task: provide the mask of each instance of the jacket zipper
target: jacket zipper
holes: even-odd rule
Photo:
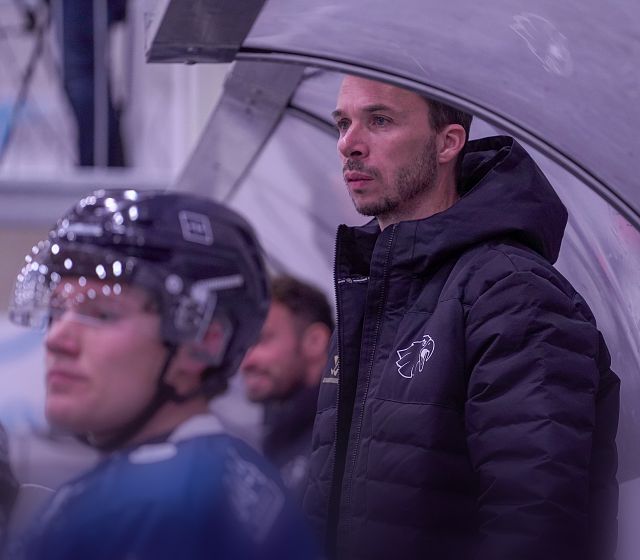
[[[339,430],[338,432],[339,419],[340,397],[340,389],[342,373],[339,369],[338,374],[338,381],[336,391],[336,409],[334,431],[334,443],[331,458],[331,464],[330,468],[331,476],[331,485],[329,489],[329,501],[327,505],[327,523],[325,529],[325,534],[327,550],[329,557],[335,556],[335,547],[336,543],[334,542],[337,531],[338,518],[332,520],[331,515],[334,508],[334,492],[333,485],[336,479],[336,466]],[[335,326],[336,338],[336,347],[338,358],[338,364],[340,368],[343,363],[340,339],[341,335],[340,324],[341,314],[340,298],[338,295],[338,273],[339,239],[342,226],[339,226],[336,234],[336,238],[334,248],[334,268],[333,272],[334,288],[334,294],[336,309],[336,322]],[[336,534],[335,536],[333,533],[333,526],[335,522]],[[339,501],[337,511],[339,512]]]
[[[370,382],[381,324],[387,287],[388,263],[392,245],[395,237],[397,224],[394,224],[387,243],[382,279],[383,290],[381,294],[376,315],[376,322],[374,330],[373,344],[369,359],[369,364],[365,384],[365,388],[361,403],[362,403],[361,410],[359,416],[356,434],[355,434],[351,464],[351,474],[346,473],[348,477],[345,499],[346,510],[351,512],[352,494],[352,482],[358,455],[361,431],[365,410],[365,404],[367,399]],[[351,518],[350,514],[346,521],[349,527],[347,534],[351,534]]]
[[[331,485],[329,491],[329,502],[327,508],[327,520],[325,530],[325,543],[329,558],[336,557],[337,535],[340,513],[340,497],[345,465],[347,460],[346,447],[345,454],[339,465],[337,456],[340,420],[340,403],[343,372],[339,370],[336,394],[336,409],[334,429],[334,444],[331,456],[330,470],[331,474]],[[337,231],[334,252],[334,292],[336,308],[336,347],[338,355],[340,368],[344,365],[341,340],[342,332],[340,328],[342,313],[341,299],[338,295],[339,285],[343,283],[350,284],[364,282],[368,282],[368,277],[355,279],[347,278],[339,282],[337,269],[339,256],[339,247],[338,243],[340,232],[345,226],[340,226]],[[342,468],[342,472],[338,473],[336,468]]]

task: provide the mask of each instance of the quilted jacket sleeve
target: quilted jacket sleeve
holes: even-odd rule
[[[607,545],[595,547],[596,533],[609,531],[610,527],[595,527],[591,510],[597,485],[606,496],[598,498],[612,506],[604,514],[606,524],[615,525],[615,435],[618,411],[617,377],[610,372],[608,353],[584,303],[577,295],[570,297],[560,286],[531,272],[512,272],[486,290],[469,308],[467,318],[467,351],[468,391],[465,412],[468,447],[479,487],[480,542],[476,550],[480,560],[590,560],[597,548],[599,556]]]

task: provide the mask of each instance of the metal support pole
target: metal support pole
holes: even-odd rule
[[[94,166],[99,167],[106,167],[108,163],[109,141],[109,123],[108,114],[109,100],[108,59],[107,55],[108,37],[108,9],[106,0],[93,0],[94,76]]]

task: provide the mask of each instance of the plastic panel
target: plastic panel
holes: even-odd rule
[[[640,14],[640,4],[632,0],[615,0],[605,5],[569,0],[559,3],[553,0],[537,0],[534,7],[528,0],[491,0],[483,3],[471,0],[443,3],[436,0],[398,0],[394,2],[286,0],[269,0],[243,46],[244,51],[299,54],[315,58],[321,66],[341,62],[388,73],[388,78],[404,77],[454,95],[461,103],[465,101],[520,127],[592,172],[639,213],[640,193],[635,168],[640,152],[636,128],[640,118],[640,36],[637,31]]]

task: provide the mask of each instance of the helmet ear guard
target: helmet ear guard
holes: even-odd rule
[[[230,340],[233,336],[233,328],[230,322],[224,315],[218,314],[213,318],[204,334],[201,338],[186,343],[191,357],[204,363],[207,367],[216,368],[223,364]]]
[[[172,274],[165,278],[165,291],[173,300],[168,306],[170,310],[169,315],[163,325],[163,338],[170,341],[199,341],[203,340],[216,312],[220,290],[231,290],[244,287],[244,278],[239,274],[201,279],[186,287],[185,293],[178,293],[178,285],[181,292],[185,287],[184,280]]]

